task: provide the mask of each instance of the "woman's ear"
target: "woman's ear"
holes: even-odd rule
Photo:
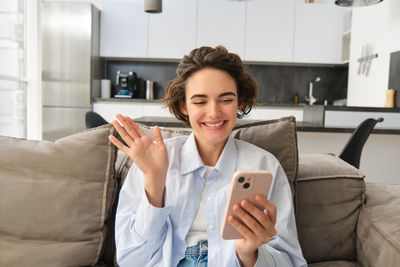
[[[241,110],[244,106],[244,102],[239,100],[238,106],[237,110]]]
[[[183,100],[179,101],[179,105],[181,113],[187,116],[188,114],[185,101],[181,101]]]

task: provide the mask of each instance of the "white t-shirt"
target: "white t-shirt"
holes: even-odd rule
[[[197,245],[200,241],[204,240],[208,240],[206,226],[207,228],[206,221],[205,208],[206,194],[206,190],[204,190],[204,185],[203,188],[200,203],[196,214],[192,224],[185,241],[186,241],[188,247]],[[213,169],[215,167],[211,166],[206,166],[205,165],[206,169],[204,176],[204,180],[206,179]],[[204,184],[205,186],[205,181]]]

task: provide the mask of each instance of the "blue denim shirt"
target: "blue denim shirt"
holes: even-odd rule
[[[297,237],[291,190],[286,176],[277,159],[270,153],[249,143],[234,139],[230,136],[215,167],[208,177],[204,180],[205,167],[199,155],[193,134],[164,140],[168,150],[169,167],[167,174],[163,208],[154,207],[148,201],[144,188],[144,174],[133,164],[121,190],[117,211],[115,231],[117,252],[117,261],[120,266],[176,266],[185,255],[186,245],[185,238],[190,228],[200,202],[203,186],[206,191],[207,201],[205,205],[208,241],[208,267],[239,266],[235,251],[235,240],[223,240],[220,235],[224,212],[231,180],[233,173],[238,170],[268,170],[274,177],[269,198],[277,207],[277,221],[276,225],[277,233],[269,242],[260,246],[258,250],[258,258],[256,266],[306,266]]]

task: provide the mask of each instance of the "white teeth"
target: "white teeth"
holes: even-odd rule
[[[222,122],[216,124],[204,123],[206,126],[211,127],[218,127],[224,124],[223,120]]]

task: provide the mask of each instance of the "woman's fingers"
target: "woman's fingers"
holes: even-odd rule
[[[128,151],[128,147],[127,147],[120,142],[115,136],[109,135],[108,139],[119,149],[127,154]]]
[[[139,136],[143,136],[146,135],[142,129],[135,123],[133,119],[132,120],[129,116],[125,116],[126,121],[132,125],[132,126],[136,131]]]
[[[271,219],[271,218],[276,221],[276,217],[273,216],[276,214],[276,209],[274,205],[270,202],[263,196],[259,200],[264,203],[264,207],[268,208],[272,211],[270,215],[269,212],[266,213],[248,200],[241,201],[240,205],[238,204],[233,207],[233,210],[237,216],[242,221],[244,226],[248,228],[255,235],[254,238],[257,239],[262,240],[262,242],[268,242],[272,237],[276,235],[275,223]],[[253,238],[250,234],[249,238]]]
[[[133,141],[136,139],[140,138],[140,137],[136,130],[130,121],[130,120],[127,119],[126,116],[120,115],[122,114],[117,114],[116,116],[119,121],[121,122],[125,129],[125,130],[130,137],[131,137]]]
[[[273,231],[274,227],[274,223],[270,220],[269,216],[262,210],[256,206],[248,200],[242,200],[240,204],[242,208],[250,214],[249,216],[255,220],[257,224],[261,226],[259,227],[253,226],[254,224],[255,223],[250,221],[251,225],[249,223],[249,227],[254,230],[257,234],[260,234],[264,232],[264,229],[266,229],[268,233],[268,235],[276,235]]]
[[[237,204],[233,206],[233,210],[235,213],[252,232],[256,234],[260,234],[263,230],[263,228],[261,224],[253,217],[241,206]]]
[[[276,206],[264,196],[259,194],[257,194],[255,198],[256,201],[263,207],[264,207],[267,212],[268,215],[274,226],[276,224],[277,210]]]
[[[254,233],[247,227],[241,223],[238,219],[233,216],[229,216],[228,220],[231,224],[244,238],[249,239],[253,237],[254,235]]]
[[[153,129],[153,135],[156,142],[157,147],[165,146],[164,141],[163,143],[163,138],[159,127],[157,126],[156,125]]]
[[[129,136],[123,127],[119,124],[119,122],[114,120],[113,122],[112,120],[112,124],[122,138],[128,146],[131,146],[133,144],[133,140],[130,135]]]

